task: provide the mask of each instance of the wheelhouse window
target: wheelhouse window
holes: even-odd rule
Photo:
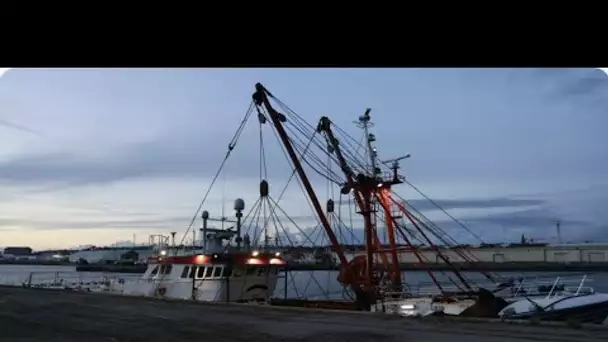
[[[151,272],[151,276],[153,276],[157,274],[159,270],[159,266],[157,266],[159,265],[155,266]]]
[[[203,278],[204,278],[207,267],[198,267],[196,278],[202,279]]]
[[[190,266],[185,266],[183,269],[181,276],[181,278],[188,278],[189,272],[190,270]]]
[[[213,268],[214,267],[206,267],[205,273],[204,274],[204,278],[210,278],[212,274]]]
[[[223,269],[224,268],[220,266],[216,266],[213,271],[213,276],[214,278],[218,278],[221,277]]]
[[[160,271],[159,273],[166,275],[171,273],[172,268],[172,264],[168,264],[166,265],[161,265],[160,267]]]
[[[227,266],[225,267],[224,268],[224,274],[222,274],[226,277],[230,277],[232,274],[232,268],[231,266]]]

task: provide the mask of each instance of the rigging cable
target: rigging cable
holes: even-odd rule
[[[459,220],[454,217],[450,214],[438,204],[430,198],[415,186],[406,180],[402,180],[411,187],[417,192],[434,205],[447,216],[450,218],[468,232],[469,234],[483,243],[484,241],[481,237],[476,234],[466,226]],[[398,198],[404,201],[406,201],[404,199],[399,196],[400,195],[395,194]]]
[[[212,181],[191,220],[189,225],[180,242],[180,245],[182,245],[186,237],[192,228],[205,202],[213,187],[225,165],[240,136],[243,131],[246,124],[251,114],[254,103],[253,104],[253,100],[250,104],[248,109],[238,128],[230,142],[228,146],[228,150],[225,155],[221,163],[219,168],[216,173],[212,179]]]
[[[291,174],[288,179],[282,190],[277,198],[276,203],[278,204],[283,197],[289,185],[295,176],[296,174],[296,170],[297,169],[293,168]],[[303,152],[300,153],[300,158],[302,159],[306,158],[302,155],[305,154],[310,147],[311,144],[314,137],[313,135],[309,141],[306,146]],[[270,215],[276,215],[275,212],[275,207],[271,206],[271,210]],[[275,229],[277,232],[277,237],[278,235],[278,227],[275,221]],[[293,244],[290,239],[288,235],[289,234],[286,234],[286,238],[290,241],[289,242]],[[287,159],[288,163],[290,163],[289,159]],[[274,219],[273,217],[273,221],[274,223]],[[318,224],[320,224],[319,221]]]
[[[454,217],[450,214],[436,202],[430,198],[419,189],[411,183],[404,179],[403,181],[435,206],[447,216],[454,221],[464,229],[475,238],[481,242],[483,242],[482,238],[473,232],[465,225],[459,220]],[[364,147],[362,143],[357,141],[344,131],[344,130],[334,123],[331,124],[344,136],[358,147]],[[391,167],[386,163],[377,158],[378,162],[386,167]]]
[[[308,136],[312,135],[306,132],[306,127],[308,127],[310,131],[314,132],[313,134],[317,132],[317,128],[313,126],[305,120],[294,111],[277,98],[270,94],[269,95],[279,106],[283,108],[288,115],[290,115],[292,120],[288,120],[301,135]],[[319,138],[314,141],[314,145],[326,154],[331,156],[332,160],[339,166],[339,163],[332,154],[328,152],[324,146],[326,142],[321,139],[323,138]],[[316,159],[315,161],[324,167],[324,162],[317,156],[313,155]],[[315,172],[319,173],[319,171],[313,168]]]
[[[266,158],[266,154],[264,144],[263,129],[263,125],[267,122],[267,118],[263,114],[258,111],[259,131],[260,165],[260,185],[263,180],[267,182],[268,176],[267,166],[265,156]],[[268,194],[267,193],[262,201],[262,207],[263,223],[262,229],[264,233],[264,248],[266,248],[268,244],[269,237],[268,232],[268,225],[267,206],[268,202],[267,198]]]
[[[301,156],[302,161],[316,173],[322,177],[334,183],[339,184],[342,182],[341,179],[333,179],[329,177],[324,173],[319,170],[319,165],[325,166],[322,160],[319,164],[320,159],[316,154],[306,153],[310,157],[305,159],[302,146],[290,136],[289,139],[294,148]],[[314,140],[317,136],[313,134],[309,143],[316,145]],[[309,160],[311,158],[317,158],[312,160],[318,163],[317,167],[313,166]],[[273,126],[275,125],[271,123]],[[278,140],[278,135],[277,138]]]

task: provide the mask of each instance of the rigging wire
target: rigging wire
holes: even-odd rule
[[[260,185],[263,180],[267,181],[268,177],[268,173],[266,161],[266,156],[264,144],[263,130],[263,126],[267,121],[266,117],[259,113],[258,115],[259,123],[260,164]],[[267,208],[267,200],[263,200],[262,203],[263,221],[264,223],[261,229],[263,230],[264,234],[264,247],[267,247],[268,243],[268,231]]]
[[[221,163],[219,168],[216,173],[212,179],[212,181],[191,220],[189,225],[180,242],[180,245],[184,246],[183,245],[185,239],[188,235],[192,228],[206,200],[219,176],[238,141],[239,138],[252,112],[254,104],[252,100],[244,117],[241,121],[239,126],[228,146],[228,150],[225,155]]]
[[[286,159],[293,169],[295,170],[295,167],[289,157],[285,148],[286,147],[281,144],[280,143],[280,139],[276,131],[277,130],[273,130],[274,135],[277,140]],[[309,197],[308,196],[304,196],[311,211],[314,212],[314,208]],[[301,189],[305,194],[305,190],[303,185],[302,182],[299,177],[296,177],[298,185],[299,185]],[[316,215],[314,215],[315,218],[317,222],[317,225],[321,225],[320,218]],[[290,219],[289,216],[288,219]],[[304,161],[306,160],[305,158]]]
[[[311,144],[315,145],[318,149],[323,150],[324,148],[319,142],[316,136],[316,130],[309,134],[296,127],[292,128],[289,121],[286,122],[288,123],[283,125],[286,131],[293,133],[294,128],[298,134],[289,134],[288,139],[295,149],[302,154],[301,159],[315,172],[326,179],[328,176],[319,171],[320,168],[323,168],[327,165],[315,154],[308,151],[302,155],[304,141],[300,139],[300,135],[307,137],[311,137]],[[330,179],[334,182],[339,183],[341,178],[336,174],[334,174],[336,179]],[[266,115],[267,113],[265,108],[261,108],[262,115]],[[317,165],[313,167],[312,162],[316,163]],[[271,121],[270,123],[274,128],[274,125]],[[305,155],[309,158],[303,158]],[[261,111],[259,107],[257,111]]]
[[[313,144],[320,148],[318,141],[315,141],[316,131],[312,131],[312,134],[306,134],[304,130],[296,128],[302,136],[310,136],[310,140],[305,148],[302,148],[302,140],[297,141],[290,136],[288,136],[289,141],[294,147],[295,152],[299,154],[299,158],[316,172],[320,175],[325,177],[328,181],[337,182],[325,174],[325,175],[312,165],[307,156],[318,162],[321,159],[315,154],[308,153],[310,144]],[[317,242],[318,239],[324,236],[320,234],[317,234],[317,238],[313,242],[310,238],[299,226],[292,218],[287,215],[284,211],[273,198],[269,196],[268,199],[273,202],[274,206],[273,209],[279,209],[303,236],[309,242],[314,246]],[[322,286],[313,274],[312,274],[306,287],[307,289],[311,281],[314,281],[321,290]],[[281,143],[280,145],[285,156],[289,163],[294,167],[293,163],[288,157],[284,147]],[[306,196],[307,202],[312,211],[314,210],[311,203],[311,199]],[[298,178],[298,183],[303,190],[302,180]],[[319,217],[315,217],[318,227],[320,226]],[[278,141],[279,139],[275,127],[274,133]],[[282,229],[285,229],[279,221]],[[312,234],[314,238],[314,230]],[[320,165],[323,165],[322,160]],[[288,127],[290,125],[283,125]],[[296,173],[293,171],[292,175]]]
[[[277,198],[276,202],[279,203],[286,192],[286,191],[296,174],[296,171],[294,167],[291,173],[291,174],[282,190]],[[310,146],[312,139],[310,140],[305,149],[305,152]],[[274,212],[274,207],[271,211],[271,216]],[[275,229],[278,229],[276,225],[275,223]],[[303,158],[301,154],[299,158]]]
[[[408,181],[404,179],[403,181],[411,187],[417,192],[434,205],[445,214],[450,218],[456,222],[458,224],[470,234],[481,242],[484,242],[484,240],[476,234],[473,232],[467,227],[459,220],[454,217],[433,200],[425,194],[419,189]]]
[[[349,137],[356,145],[362,145],[355,140],[338,127],[338,131],[348,138],[342,141],[343,145],[347,147],[343,152],[344,158],[351,168],[356,165],[360,167],[363,164],[362,170],[367,170],[366,163],[361,163],[362,160],[367,160],[366,155],[362,158],[359,152],[359,148],[352,148],[352,143],[349,141]],[[286,105],[269,93],[267,94],[276,101],[283,109],[287,109],[286,114],[290,114],[292,120],[288,121],[293,124],[294,129],[304,136],[310,136],[305,128],[309,128],[311,131],[315,129]],[[315,172],[326,179],[328,182],[328,194],[329,192],[329,183],[333,182],[339,185],[340,178],[336,177],[332,179],[330,163],[325,164],[329,172],[324,173],[320,172],[319,167],[324,162],[315,154],[311,152],[309,158],[306,159],[302,158],[309,167]],[[427,196],[411,183],[406,181],[405,183],[410,186],[439,209],[445,214],[457,223],[473,236],[482,241],[480,237],[475,234],[462,223],[451,215],[434,201]],[[431,232],[441,241],[446,241],[446,239],[441,237],[441,234],[436,234],[439,232],[449,237],[444,231],[435,226],[437,229],[431,229],[430,225],[425,224],[421,224],[422,227]],[[328,155],[328,161],[331,160],[331,152],[324,148],[316,139],[313,144],[324,153]],[[289,137],[290,140],[296,150],[301,151],[300,142]],[[373,159],[378,159],[380,165],[388,166],[376,157]],[[378,217],[373,221],[382,221],[382,218]],[[423,223],[423,221],[417,218],[418,223]],[[330,138],[326,136],[326,144]],[[397,224],[397,229],[399,229],[401,225]],[[462,284],[467,285],[466,280]],[[352,224],[352,211],[351,213],[351,222]],[[365,149],[367,153],[369,153],[368,149]],[[312,165],[317,163],[317,167]],[[353,204],[349,201],[349,206]],[[291,135],[297,137],[297,134]],[[297,120],[293,120],[294,116]],[[337,135],[334,139],[338,139]],[[342,199],[340,197],[340,205]],[[355,153],[350,152],[355,150]],[[420,230],[418,226],[415,227]]]
[[[404,180],[404,182],[429,201],[450,218],[453,220],[474,237],[483,243],[483,239],[473,232],[467,227],[459,220],[458,220],[450,214],[438,204],[430,198],[419,189],[407,180]],[[306,123],[307,127],[308,126],[315,129],[309,124],[301,117],[294,111],[280,100],[272,95],[270,95],[273,99],[285,109],[290,112],[293,116]],[[357,141],[336,124],[332,123],[334,127],[355,144],[363,147],[363,145]],[[381,164],[388,166],[387,164],[378,159]]]
[[[312,152],[308,153],[309,158],[313,160],[317,165],[317,167],[313,167],[308,161],[307,164],[325,178],[332,178],[327,175],[322,174],[318,169],[327,167],[327,164],[318,156]],[[337,160],[330,153],[326,151],[327,149],[324,144],[319,143],[318,139],[314,139],[313,144],[333,161],[334,163],[339,164]],[[334,182],[340,182],[342,176],[332,171],[331,174],[335,179],[331,180]],[[301,142],[296,142],[291,138],[298,135],[294,134],[290,136],[290,140],[296,147],[301,148]],[[308,135],[304,132],[299,131],[296,127],[297,132],[305,136],[315,136],[317,132],[315,130],[312,134]],[[292,131],[289,125],[286,125],[288,131]]]
[[[475,238],[481,242],[483,242],[482,238],[476,234],[460,221],[450,214],[442,207],[440,205],[425,194],[418,188],[410,182],[403,178],[404,183],[405,183],[411,187],[422,196],[435,206],[447,216],[454,221],[464,229]],[[356,151],[362,148],[367,152],[368,152],[363,143],[356,140],[349,134],[338,125],[333,122],[331,126],[335,128],[334,135],[336,131],[347,138],[341,141],[345,144],[348,144],[347,147],[352,147],[343,150],[343,154],[349,155],[356,160],[355,156],[354,156],[349,152],[353,146],[349,144],[353,144],[357,147]],[[377,161],[381,164],[390,169],[390,166],[386,163],[382,161],[377,157]],[[293,110],[289,109],[293,114],[295,116],[301,119]],[[361,157],[359,153],[355,153],[359,157]],[[281,102],[275,98],[276,101]],[[363,140],[367,137],[365,137],[361,140]],[[363,159],[367,159],[365,156]],[[286,108],[290,108],[288,107],[285,105]]]
[[[294,124],[295,127],[299,122],[300,127],[296,127],[300,132],[302,134],[306,135],[304,132],[306,127],[316,133],[317,129],[318,128],[314,127],[281,101],[275,97],[273,98],[277,104],[285,110],[286,115],[290,116],[292,120],[288,121]],[[336,158],[328,151],[323,146],[322,141],[316,141],[315,145],[324,153],[328,155],[332,155],[333,161],[338,165],[340,165]],[[351,158],[351,164],[357,164],[362,165],[356,158]],[[327,140],[324,142],[327,143]]]
[[[264,226],[267,226],[269,221],[272,219],[276,231],[278,237],[279,235],[278,230],[278,226],[275,218],[277,219],[275,212],[275,207],[269,205],[270,209],[270,216],[265,218]],[[282,190],[276,202],[278,203],[282,198],[291,182],[296,174],[296,169],[292,166],[292,172],[290,176]],[[309,148],[315,137],[314,134],[307,144],[303,151],[299,151],[301,159],[305,159],[304,155],[305,155]],[[266,120],[263,122],[269,122],[266,117],[266,113],[264,108],[261,109],[257,108],[260,119],[260,123],[264,119]],[[286,237],[291,244],[294,244],[284,227],[281,227],[283,230]],[[283,147],[283,152],[289,163],[290,161],[286,154]],[[265,156],[265,153],[262,146],[261,156]],[[278,141],[278,137],[275,132],[273,129],[273,132]],[[264,161],[264,169],[268,170],[265,165],[265,159]],[[279,145],[282,146],[282,145],[279,139]],[[263,142],[262,137],[260,141]],[[258,202],[260,199],[258,197]]]

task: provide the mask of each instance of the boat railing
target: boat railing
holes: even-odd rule
[[[126,283],[148,281],[140,278],[124,277],[119,275],[103,273],[92,276],[89,274],[84,274],[80,272],[69,272],[37,271],[22,274],[24,273],[4,274],[0,275],[0,285],[40,288],[82,289],[92,291],[101,290],[110,286],[117,287],[117,285],[122,285]]]
[[[160,283],[164,283],[168,280],[150,278],[145,279],[114,274],[102,273],[93,275],[89,273],[72,272],[35,271],[27,274],[19,273],[0,274],[0,285],[41,288],[68,289],[81,290],[94,292],[101,291],[110,291],[120,293],[125,293],[128,287],[145,289]],[[484,288],[503,298],[540,297],[549,297],[565,293],[578,295],[583,294],[594,293],[594,288],[590,284],[594,280],[586,274],[576,276],[568,275],[556,277],[542,276],[530,277],[513,282],[509,282],[509,286],[499,287],[494,283],[487,281],[472,281],[471,285],[474,290]],[[401,291],[384,289],[383,295],[387,300],[394,299],[418,297],[430,297],[441,294],[437,287],[429,282],[424,282],[413,285],[409,284]],[[464,292],[462,288],[453,284],[441,284],[444,293],[448,294],[452,293],[456,294]],[[330,296],[325,293],[318,295],[325,297]],[[283,292],[284,288],[278,291]]]
[[[28,287],[49,288],[65,288],[88,287],[94,287],[109,283],[111,276],[101,275],[98,277],[90,277],[77,272],[68,272],[38,271],[30,272],[25,275],[22,273],[6,274],[0,275],[0,284],[3,285]]]
[[[552,279],[548,278],[541,278],[537,277],[532,279],[523,279],[518,285],[515,292],[513,293],[513,297],[528,296],[545,296],[547,298],[564,293],[569,293],[577,295],[594,292],[594,288],[587,285],[593,281],[586,273],[582,276],[567,276],[561,275]]]
[[[42,288],[58,290],[69,290],[91,292],[104,292],[122,295],[135,296],[153,296],[158,295],[162,296],[158,290],[164,286],[169,286],[177,280],[162,277],[154,278],[131,277],[122,275],[103,273],[93,274],[81,272],[68,272],[34,271],[26,274],[22,273],[4,274],[0,274],[0,285],[33,288]],[[221,300],[220,296],[229,284],[222,282],[220,290],[215,295],[214,301]],[[197,279],[194,288],[201,286],[207,280],[203,279]],[[178,282],[185,282],[192,283],[192,278],[186,279],[179,279]],[[274,295],[278,292],[275,288],[275,293],[270,295],[267,301],[271,298],[280,297]]]
[[[505,283],[501,287],[493,282],[487,280],[479,281],[472,281],[469,285],[475,290],[483,288],[493,292],[503,297],[544,296],[550,297],[564,292],[577,294],[594,293],[594,288],[588,284],[592,282],[592,278],[585,274],[574,276],[569,275],[553,276],[539,276],[523,278]],[[438,295],[442,293],[435,284],[431,282],[422,282],[414,285],[408,284],[402,293],[403,297],[424,297]],[[440,284],[444,293],[460,293],[464,292],[463,287],[452,283]],[[387,296],[395,297],[398,291],[384,291]]]

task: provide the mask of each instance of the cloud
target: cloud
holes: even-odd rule
[[[556,223],[560,220],[563,242],[606,241],[606,234],[608,227],[602,219],[602,212],[595,210],[590,210],[584,203],[575,202],[569,205],[578,212],[572,212],[568,216],[569,211],[561,209],[556,210],[555,206],[546,204],[538,207],[521,210],[514,210],[510,212],[492,214],[476,217],[464,217],[458,219],[487,242],[518,241],[522,234],[537,241],[552,242],[557,242]],[[462,228],[453,222],[439,222],[440,226],[445,227],[447,231],[456,236],[467,238],[467,234],[462,232]]]
[[[608,78],[604,74],[595,72],[594,73],[587,75],[576,80],[569,85],[563,88],[563,92],[568,95],[575,96],[592,96],[596,93],[605,93],[608,89]]]
[[[182,131],[178,134],[169,133],[153,137],[145,141],[124,143],[119,146],[101,146],[85,153],[65,152],[28,153],[0,161],[0,182],[18,182],[32,184],[56,184],[51,190],[80,186],[109,183],[131,179],[173,177],[208,178],[214,176],[228,151],[229,135],[220,132],[207,134],[203,136]],[[223,177],[254,178],[259,174],[260,154],[258,145],[241,141],[232,152],[222,172]],[[285,180],[292,169],[278,144],[273,144],[268,136],[264,153],[269,174],[274,175],[280,173]],[[320,175],[310,172],[310,179],[320,179]],[[251,139],[251,133],[245,133],[241,140]]]
[[[543,227],[548,228],[555,226],[556,222],[559,220],[565,225],[589,226],[592,224],[586,221],[570,219],[559,219],[559,214],[544,208],[539,208],[535,209],[530,209],[506,213],[494,214],[483,217],[473,218],[466,219],[470,222],[488,223],[495,224],[506,227],[529,227],[534,229]]]
[[[52,183],[67,187],[110,183],[116,181],[140,178],[169,177],[209,177],[213,175],[227,149],[227,144],[239,121],[216,123],[199,127],[191,124],[192,117],[187,120],[172,122],[144,140],[108,143],[99,141],[86,156],[61,153],[33,153],[0,162],[0,174],[5,182]],[[451,164],[455,177],[461,177],[465,174],[492,174],[506,177],[509,173],[540,174],[537,160],[514,163],[513,149],[509,143],[492,141],[492,137],[470,135],[469,137],[460,137],[460,143],[471,143],[476,146],[466,146],[461,150],[470,152],[458,154],[459,163],[451,163],[452,154],[445,152],[446,142],[441,142],[440,151],[426,151],[425,141],[416,142],[421,160],[414,163],[411,169],[413,173],[445,178],[445,173],[427,165],[436,162],[428,157],[440,153],[442,159]],[[228,177],[255,177],[259,163],[259,150],[257,144],[257,122],[250,122],[231,158],[232,164],[226,170]],[[524,72],[526,81],[530,82],[531,75],[542,76],[550,83],[562,87],[583,82],[592,76],[581,77],[579,69],[533,69]],[[270,126],[266,124],[266,155],[273,174],[290,169],[284,159],[281,149],[274,140],[274,133],[269,132]],[[487,125],[497,125],[484,129],[497,131],[512,126],[516,130],[521,130],[524,123],[513,119],[514,123],[504,122],[504,118],[496,114],[491,119],[480,117]],[[476,154],[484,155],[487,151],[477,149],[484,145],[492,145],[505,160],[493,158],[492,162],[475,162]],[[551,158],[556,170],[571,168],[590,169],[584,162],[572,163],[562,158]],[[437,130],[438,136],[453,132],[457,124],[447,116],[443,127],[450,132]],[[474,105],[482,108],[473,108],[476,112],[493,105],[490,97],[483,97]],[[483,75],[480,71],[468,73],[477,74],[481,81],[488,82],[488,73],[484,71]],[[470,95],[467,91],[450,89],[450,91],[465,98]],[[470,129],[482,132],[481,126],[472,119]],[[307,115],[308,121],[314,124],[321,114]],[[599,156],[593,155],[585,159],[601,164]],[[536,160],[547,154],[539,150],[535,153]],[[516,93],[520,102],[529,101],[522,94]],[[443,119],[435,117],[432,124],[440,124]],[[341,124],[347,120],[338,117],[335,122]],[[507,71],[494,73],[504,78]],[[479,144],[480,139],[488,139],[488,144]],[[387,138],[383,137],[384,144],[392,144]],[[593,73],[597,70],[587,69],[584,73]],[[534,108],[539,108],[540,103],[533,103]],[[515,108],[524,104],[512,103]],[[508,88],[503,84],[496,84],[501,88]],[[121,127],[115,127],[115,131],[121,131]],[[393,153],[388,151],[383,148],[383,153]],[[315,177],[314,171],[309,173]],[[533,99],[538,102],[538,96]]]
[[[179,177],[203,177],[211,175],[215,170],[210,164],[210,160],[219,166],[219,153],[209,153],[207,158],[202,157],[201,153],[183,145],[165,141],[166,145],[158,141],[122,146],[124,147],[107,154],[92,151],[90,156],[65,153],[38,154],[22,155],[0,163],[0,179],[7,182],[48,183],[57,183],[72,186],[79,186],[112,182],[128,179],[172,176]]]
[[[444,208],[487,239],[502,239],[502,230],[535,230],[540,237],[551,226],[550,217],[562,218],[565,227],[580,224],[586,231],[601,235],[602,199],[573,201],[570,195],[537,195],[521,199],[512,194],[540,193],[546,190],[559,191],[566,187],[589,186],[604,180],[607,170],[605,110],[591,106],[605,101],[605,75],[594,69],[503,69],[337,70],[317,69],[294,71],[285,69],[201,70],[54,70],[19,71],[0,81],[3,103],[27,104],[9,109],[3,104],[1,126],[36,134],[30,127],[41,127],[53,139],[29,139],[21,133],[3,139],[0,145],[0,175],[5,203],[22,227],[48,231],[65,227],[87,229],[82,235],[72,234],[74,244],[89,242],[96,226],[112,232],[102,238],[124,239],[118,227],[141,230],[151,227],[184,227],[227,151],[228,144],[251,98],[252,86],[259,79],[314,126],[321,115],[329,115],[335,123],[359,139],[363,133],[351,124],[366,107],[371,107],[378,150],[382,160],[412,152],[413,158],[402,164],[404,174]],[[250,205],[257,198],[259,170],[259,126],[254,114],[226,165],[216,189],[226,186],[226,198],[245,197]],[[271,130],[266,124],[264,142],[272,194],[277,196],[291,170]],[[74,216],[62,209],[82,205],[90,207],[137,208],[155,215],[129,216],[119,210],[105,212],[106,217]],[[312,215],[297,184],[289,186],[292,190],[281,203],[292,216]],[[457,235],[463,230],[446,219],[426,200],[411,199],[411,204]],[[326,182],[314,172],[309,172],[322,203],[327,199]],[[317,226],[315,220],[303,218],[297,223],[303,227]],[[215,192],[210,211],[218,212],[220,196]],[[43,221],[31,217],[33,200]],[[405,185],[403,194],[414,194]],[[6,229],[13,227],[5,220]]]
[[[602,71],[607,77],[608,75],[608,68],[596,68],[596,69]]]
[[[525,207],[539,205],[543,204],[546,201],[539,199],[522,199],[500,198],[492,198],[470,199],[433,199],[433,201],[440,207],[445,210],[460,209],[481,209],[498,208]],[[436,205],[425,199],[412,199],[407,201],[409,205],[416,209],[421,211],[436,210],[440,210]],[[351,205],[352,200],[342,205]]]
[[[562,103],[567,103],[570,101],[580,99],[599,99],[608,100],[608,79],[604,71],[598,69],[582,68],[573,68],[561,69],[547,68],[538,70],[537,74],[541,76],[542,83],[550,95],[549,99],[558,100]]]
[[[20,220],[11,218],[0,217],[0,231],[12,231],[18,229],[15,227],[19,224]]]
[[[476,235],[482,238],[484,242],[518,242],[522,234],[537,241],[556,242],[556,222],[560,220],[563,241],[575,242],[592,241],[606,241],[608,229],[608,217],[602,205],[608,198],[605,187],[591,187],[583,189],[536,194],[532,198],[524,199],[516,199],[505,198],[437,200],[447,211],[457,218],[460,223],[454,221],[444,215],[430,215],[433,206],[425,200],[410,200],[411,203],[451,237],[460,243],[475,244],[481,242],[459,224],[461,223]],[[476,212],[474,216],[465,211],[461,214],[454,214],[458,209],[501,209],[498,213]],[[355,241],[364,241],[363,229],[354,229]],[[356,222],[358,226],[362,226],[361,222]]]
[[[523,223],[530,217],[530,224],[526,227],[532,231],[544,228],[544,224],[548,221],[549,214],[539,209],[530,209],[517,211],[517,207],[535,207],[543,205],[546,201],[535,199],[523,199],[492,198],[488,199],[470,199],[436,200],[445,210],[464,209],[512,208]],[[457,239],[460,243],[481,243],[475,236],[483,235],[485,242],[503,241],[502,231],[494,232],[484,229],[483,224],[488,223],[513,227],[519,227],[514,220],[509,222],[510,213],[479,217],[469,216],[459,217],[459,221],[474,233],[470,233],[458,223],[452,220],[443,214],[436,220],[431,220],[449,235]],[[285,236],[289,236],[291,240],[304,242],[311,245],[311,240],[318,243],[329,244],[329,241],[324,231],[312,215],[307,217],[300,216],[295,218],[296,221],[304,223],[300,227],[301,231],[291,228],[288,233],[279,229],[279,234],[283,240]],[[347,211],[343,211],[341,219],[343,224],[331,225],[340,242],[360,244],[365,240],[364,232],[362,228],[363,223],[360,215],[354,213],[351,219]],[[429,200],[409,200],[417,209],[429,217],[428,211],[437,209]],[[421,236],[414,230],[409,221],[405,221],[406,226],[415,232],[417,242]],[[575,224],[579,221],[567,220],[563,224]],[[430,238],[437,244],[437,239],[430,233]],[[384,233],[380,232],[380,239],[384,240]],[[555,223],[555,218],[549,225]],[[538,216],[542,212],[545,216]],[[351,225],[355,228],[345,227]],[[263,231],[258,227],[258,232]],[[254,226],[251,231],[255,230]]]
[[[31,128],[12,122],[5,119],[0,119],[0,126],[2,126],[13,129],[32,134],[41,137],[45,136],[40,132]]]
[[[180,226],[184,228],[185,218],[183,217],[164,218],[136,219],[127,219],[115,220],[111,219],[105,220],[94,219],[76,220],[48,220],[26,219],[0,219],[0,227],[10,227],[19,226],[37,230],[46,230],[95,229],[101,229],[105,228],[112,229],[120,228],[140,230],[141,229],[155,230],[162,228],[169,230],[174,227]]]
[[[0,68],[0,77],[1,79],[3,75],[7,73],[5,72],[7,72],[12,68]]]

